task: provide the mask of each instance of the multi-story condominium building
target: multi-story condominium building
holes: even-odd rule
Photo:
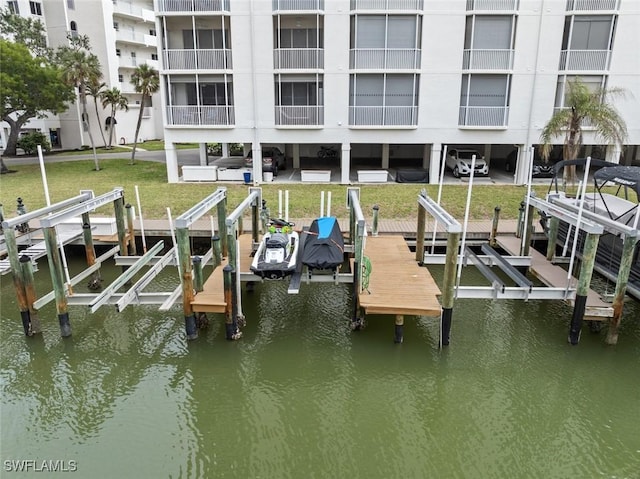
[[[557,107],[563,109],[567,83],[578,76],[589,85],[623,88],[628,94],[613,101],[628,126],[628,145],[602,145],[587,126],[584,138],[586,154],[629,163],[640,163],[640,59],[637,48],[640,25],[640,2],[630,0],[154,0],[161,55],[161,82],[168,176],[170,183],[180,179],[174,143],[199,142],[204,164],[207,143],[243,143],[257,159],[265,146],[279,146],[296,167],[320,168],[323,161],[315,156],[320,146],[332,146],[339,151],[340,183],[348,183],[353,169],[363,165],[386,168],[401,164],[429,168],[431,182],[437,181],[443,149],[473,147],[494,166],[517,150],[514,182],[523,183],[527,178],[530,148],[539,142],[540,132]],[[254,178],[261,179],[261,162],[254,161]]]
[[[0,0],[0,6],[7,7],[19,15],[40,20],[46,28],[48,45],[54,48],[68,43],[68,35],[87,35],[90,39],[92,52],[98,56],[103,72],[102,80],[107,88],[118,87],[129,99],[129,112],[117,111],[114,143],[133,143],[141,96],[135,92],[130,80],[135,67],[145,62],[159,70],[155,16],[151,0]],[[83,130],[80,120],[80,107],[77,101],[63,114],[43,120],[34,120],[25,125],[24,131],[39,130],[51,137],[52,146],[67,149],[73,149],[90,144],[87,131]],[[138,140],[161,138],[163,133],[161,107],[157,93],[145,110]],[[105,124],[110,112],[109,108],[104,109],[98,100],[98,111],[101,121],[98,125],[93,97],[88,97],[88,113],[93,136],[96,146],[103,146],[100,130],[105,131]],[[4,122],[0,130],[5,144],[8,126]]]

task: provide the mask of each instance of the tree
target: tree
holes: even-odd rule
[[[52,50],[47,47],[46,40],[45,28],[42,22],[38,19],[29,18],[14,14],[8,7],[0,9],[0,31],[3,38],[12,42],[25,45],[34,56],[45,59],[52,59]]]
[[[25,123],[34,118],[45,118],[48,112],[57,114],[66,110],[69,102],[73,101],[75,95],[72,88],[66,85],[62,78],[62,71],[39,57],[34,57],[25,45],[0,39],[0,95],[2,102],[0,106],[0,118],[11,126],[5,151],[5,155],[12,156],[16,154],[16,146],[20,130]]]
[[[147,98],[158,91],[160,85],[158,71],[146,64],[142,64],[137,67],[132,75],[130,82],[134,87],[136,92],[142,95],[139,114],[136,127],[131,159],[131,164],[134,165],[138,138],[145,106]]]
[[[103,109],[109,106],[111,107],[111,112],[108,125],[109,127],[109,135],[108,148],[110,149],[112,146],[113,133],[116,122],[116,111],[120,109],[128,112],[128,100],[121,92],[118,88],[114,87],[103,92],[101,96]]]
[[[93,82],[98,81],[102,76],[101,67],[98,57],[90,51],[90,44],[89,39],[85,34],[77,37],[68,36],[70,45],[66,46],[60,47],[56,53],[57,59],[63,70],[62,78],[69,85],[77,89],[80,100],[82,111],[82,120],[83,128],[88,134],[93,152],[95,168],[96,172],[100,170],[98,159],[94,142],[90,127],[90,121],[87,112],[87,86]]]
[[[614,107],[607,102],[611,97],[624,94],[623,90],[615,88],[599,88],[594,91],[590,90],[580,79],[568,82],[565,100],[566,107],[556,111],[543,129],[540,137],[542,157],[547,161],[553,147],[552,140],[557,137],[564,135],[563,156],[565,160],[576,159],[583,141],[583,126],[588,125],[595,130],[596,136],[607,144],[616,144],[622,146],[627,136],[626,124]],[[575,184],[575,166],[572,166],[565,174],[565,179]]]
[[[103,131],[101,127],[101,123],[100,116],[98,110],[98,101],[106,89],[106,83],[98,81],[100,79],[93,79],[86,87],[86,94],[93,97],[96,116],[99,129],[103,142],[103,146],[106,146],[106,140]]]

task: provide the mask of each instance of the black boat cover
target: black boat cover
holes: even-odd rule
[[[640,167],[636,166],[619,166],[604,168],[599,170],[594,173],[594,180],[599,188],[607,182],[612,182],[631,189],[640,197]]]
[[[322,217],[314,220],[307,232],[302,258],[302,263],[310,268],[321,269],[325,269],[334,268],[342,264],[344,260],[344,241],[337,221],[335,217]]]

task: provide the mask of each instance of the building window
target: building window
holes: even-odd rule
[[[158,55],[156,53],[152,53],[151,55],[151,59],[155,61],[159,60],[158,59]]]
[[[305,28],[294,29],[284,28],[280,30],[278,39],[280,44],[275,48],[296,48],[300,49],[311,48],[322,48],[323,42],[323,30],[312,28]]]
[[[14,14],[19,15],[19,8],[18,1],[16,0],[11,0],[7,2],[7,6],[10,12]]]
[[[513,54],[515,35],[515,24],[516,20],[514,16],[498,15],[473,15],[467,17],[466,26],[463,62],[463,69],[499,69],[503,70],[512,68]]]
[[[30,4],[30,8],[31,14],[35,15],[42,16],[42,7],[40,3],[41,2],[31,1],[28,3]]]
[[[122,74],[119,74],[118,76],[118,80],[121,84],[122,83],[124,82],[124,78]]]
[[[67,0],[67,8],[70,10],[75,10],[75,0]]]
[[[77,38],[78,36],[77,25],[75,21],[71,21],[70,24],[70,33],[72,38]]]
[[[121,55],[121,51],[120,49],[116,49],[116,54],[119,58]]]
[[[317,101],[321,95],[323,86],[322,82],[318,82],[311,80],[305,82],[299,81],[295,81],[289,82],[283,79],[282,81],[276,82],[275,89],[276,104],[279,106],[317,106],[322,104]]]
[[[113,27],[115,31],[119,31],[119,23],[117,22],[113,22]]]
[[[195,48],[200,49],[222,49],[230,45],[229,41],[228,30],[224,30],[224,40],[223,37],[223,31],[219,29],[198,29],[196,32],[196,43]],[[183,30],[183,41],[184,49],[194,49],[194,39],[193,30]]]
[[[586,75],[582,76],[568,75],[563,75],[558,78],[554,107],[559,108],[567,108],[566,97],[568,93],[568,84],[579,79],[589,90],[594,93],[600,89],[605,88],[606,77],[602,75]]]
[[[350,76],[350,125],[417,125],[417,112],[419,75],[415,74],[355,74]]]
[[[149,35],[154,36],[158,35],[156,34],[156,30],[154,29],[150,29],[149,31]]]
[[[459,125],[466,126],[507,126],[510,91],[510,75],[478,74],[471,74],[462,76]]]
[[[611,49],[615,24],[615,17],[608,15],[601,15],[599,16],[570,16],[565,19],[565,26],[562,46],[562,50],[607,50]]]

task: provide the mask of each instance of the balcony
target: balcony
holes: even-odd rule
[[[566,11],[615,11],[619,9],[620,0],[567,0],[566,7]]]
[[[230,8],[230,0],[155,0],[155,11],[160,13],[169,12],[178,12],[182,13],[191,12],[229,12]]]
[[[349,106],[349,126],[417,126],[418,107],[414,106]]]
[[[351,10],[399,10],[410,11],[423,10],[423,0],[351,0]]]
[[[283,11],[324,11],[324,0],[272,0],[272,8],[274,12]]]
[[[468,49],[463,51],[463,69],[468,70],[511,70],[513,66],[514,50],[490,50]]]
[[[119,56],[119,67],[124,68],[135,68],[142,64],[146,64],[154,69],[158,70],[159,66],[159,62],[157,60],[145,59],[147,60],[138,59],[134,57],[129,57]]]
[[[127,43],[136,44],[147,45],[146,39],[144,38],[148,35],[142,33],[138,33],[133,31],[116,31],[116,41]]]
[[[200,125],[207,126],[225,126],[234,125],[235,121],[234,106],[204,106],[186,105],[184,106],[167,106],[167,121],[169,125],[188,125],[196,126]]]
[[[519,0],[467,0],[467,11],[479,10],[490,11],[514,11],[518,9],[519,5]]]
[[[134,5],[129,1],[124,1],[114,0],[113,4],[114,14],[127,17],[132,18],[136,20],[141,20],[149,22],[155,22],[155,18],[153,10],[144,9],[140,7]]]
[[[560,70],[597,71],[601,71],[608,70],[610,61],[610,50],[563,50],[561,53],[559,68]]]
[[[324,50],[321,48],[283,48],[279,49],[274,49],[274,69],[320,69],[324,68]]]
[[[275,125],[298,126],[315,126],[324,124],[324,106],[275,106]]]
[[[136,93],[134,85],[133,85],[129,82],[119,82],[119,88],[122,93],[131,94]]]
[[[508,124],[508,119],[509,107],[469,107],[461,106],[459,112],[459,126],[495,127],[506,127]]]
[[[350,49],[350,69],[357,69],[419,69],[421,64],[421,50],[417,49]]]
[[[164,68],[168,70],[223,70],[232,68],[231,53],[231,49],[199,49],[195,50],[191,49],[171,49],[163,51],[164,59]]]

